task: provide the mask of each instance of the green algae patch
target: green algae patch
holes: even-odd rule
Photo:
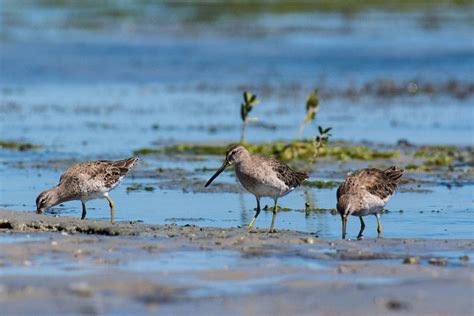
[[[442,167],[451,166],[453,163],[453,157],[448,155],[438,155],[434,157],[425,161],[424,164],[425,166],[430,167]]]
[[[152,148],[144,148],[138,149],[133,152],[136,155],[142,155],[165,154],[169,155],[174,154],[182,154],[205,155],[225,155],[228,146],[216,145],[211,145],[189,144],[180,144],[158,149]]]
[[[334,181],[308,181],[308,180],[302,183],[303,186],[308,187],[322,189],[330,189],[338,187],[340,184],[340,182]]]
[[[150,186],[148,186],[141,184],[135,184],[128,186],[126,189],[127,192],[138,191],[145,191],[152,192],[154,191],[154,187]]]
[[[461,158],[467,154],[463,153],[459,147],[453,146],[422,146],[415,152],[414,157],[417,158],[423,158],[426,160],[421,164],[425,167],[448,167],[452,166],[454,161]]]
[[[399,155],[397,151],[377,151],[364,146],[342,146],[332,145],[322,148],[316,149],[310,141],[306,140],[304,141],[291,143],[277,142],[273,143],[251,144],[246,144],[247,149],[254,154],[260,154],[277,158],[285,161],[298,160],[314,161],[320,158],[334,158],[337,160],[347,160],[351,159],[366,160],[384,159],[396,157]]]
[[[322,158],[334,158],[337,160],[347,160],[351,159],[366,160],[384,159],[398,157],[399,155],[398,151],[379,151],[363,146],[337,145],[328,146],[323,148],[315,149],[311,141],[306,140],[292,143],[284,142],[258,143],[253,144],[244,142],[244,146],[253,154],[258,154],[266,156],[271,156],[284,161],[302,160],[303,161],[313,161]],[[140,155],[163,154],[167,155],[180,154],[197,155],[220,156],[224,156],[229,145],[185,144],[180,144],[158,149],[144,148],[133,151],[135,155]]]
[[[441,155],[445,155],[454,156],[458,153],[459,149],[458,147],[454,146],[446,146],[435,145],[431,146],[420,146],[414,155],[415,157],[420,158],[434,158]]]
[[[10,141],[4,141],[0,140],[0,149],[8,149],[22,151],[26,151],[31,150],[38,149],[42,147],[41,145],[29,143],[25,143]]]
[[[432,170],[432,169],[424,165],[409,164],[407,165],[406,165],[404,169],[407,171],[412,172],[431,172]]]
[[[150,155],[162,153],[160,149],[146,148],[139,148],[141,149],[134,150],[133,153],[135,155],[140,155],[138,156],[145,155]]]

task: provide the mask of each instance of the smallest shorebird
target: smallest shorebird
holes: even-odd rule
[[[89,200],[104,198],[108,200],[111,214],[111,223],[114,224],[114,201],[109,197],[109,192],[118,186],[129,171],[139,158],[137,157],[132,157],[124,160],[110,161],[105,160],[84,162],[73,165],[64,172],[60,178],[58,185],[39,194],[36,200],[37,213],[40,214],[45,210],[61,203],[74,200],[80,200],[82,204],[82,214],[81,219],[85,220],[87,212],[85,203]]]
[[[260,202],[260,197],[271,197],[274,201],[273,213],[271,225],[269,231],[271,233],[275,232],[274,227],[275,220],[278,208],[277,203],[278,198],[285,196],[292,191],[308,178],[308,174],[304,172],[295,171],[284,163],[273,158],[256,155],[251,155],[247,149],[241,145],[233,145],[227,150],[226,157],[222,165],[209,180],[205,185],[205,187],[209,186],[215,178],[221,174],[229,165],[235,165],[235,173],[241,184],[245,189],[256,197],[257,204],[256,213],[248,226],[250,230],[261,211]]]
[[[363,239],[363,232],[365,228],[365,224],[362,216],[374,214],[377,220],[377,226],[378,238],[382,238],[382,227],[379,214],[390,198],[396,190],[404,171],[394,166],[383,170],[372,168],[363,169],[349,175],[339,187],[337,191],[337,209],[341,217],[342,225],[342,239],[346,239],[346,230],[348,215],[359,216],[361,226],[357,239]]]

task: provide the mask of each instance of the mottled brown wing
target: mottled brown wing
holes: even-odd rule
[[[373,184],[367,186],[367,190],[371,193],[383,199],[387,198],[395,192],[402,176],[404,171],[394,166],[393,166],[383,170],[374,169],[377,170],[377,179],[374,179]]]
[[[294,188],[298,186],[305,180],[309,177],[307,173],[303,172],[296,171],[294,170],[284,163],[278,160],[271,158],[267,158],[276,174],[278,178],[286,184],[289,188]]]
[[[82,187],[82,183],[89,180],[98,179],[102,182],[104,176],[106,164],[102,162],[96,161],[91,162],[87,162],[79,163],[70,167],[63,173],[60,179],[59,185],[66,187],[72,195],[78,194],[81,192],[73,192],[76,190],[80,191]]]
[[[104,176],[104,180],[105,186],[109,188],[113,186],[118,182],[119,182],[121,178],[127,174],[134,164],[138,159],[137,157],[132,157],[124,160],[114,161],[102,161],[107,164],[106,169]]]
[[[362,169],[347,177],[338,189],[337,196],[338,198],[344,194],[352,191],[365,190],[383,199],[387,198],[394,193],[398,185],[400,179],[404,171],[396,167],[391,167],[384,170],[373,168]]]
[[[125,176],[133,165],[139,158],[133,157],[125,160],[111,161],[103,160],[79,163],[67,169],[60,179],[60,183],[67,181],[68,182],[81,180],[95,180],[102,181],[106,187],[110,188],[119,181],[121,177]]]
[[[132,157],[124,160],[114,161],[112,162],[112,166],[113,168],[117,168],[119,171],[120,176],[125,176],[133,166],[139,159],[138,157]]]
[[[359,173],[362,171],[358,171],[356,172],[351,174],[347,176],[345,180],[342,182],[338,188],[337,193],[337,199],[338,199],[343,195],[355,190],[359,187],[359,181],[356,180],[359,178]]]

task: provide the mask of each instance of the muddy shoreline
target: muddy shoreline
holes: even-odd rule
[[[122,222],[111,226],[107,221],[85,220],[64,216],[56,217],[0,209],[0,302],[5,313],[41,313],[126,314],[134,312],[167,314],[190,312],[205,314],[226,312],[232,314],[298,314],[357,313],[382,314],[401,311],[406,314],[465,315],[472,311],[471,293],[474,287],[472,259],[473,240],[410,239],[369,239],[361,241],[317,238],[317,234],[285,230],[272,235],[262,231],[250,233],[244,228],[206,228],[193,225],[154,225],[132,222]]]

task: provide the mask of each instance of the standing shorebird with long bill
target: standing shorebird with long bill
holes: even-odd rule
[[[404,171],[394,166],[383,170],[373,168],[369,168],[360,170],[348,176],[345,180],[339,187],[337,191],[337,209],[341,217],[342,225],[342,239],[346,239],[346,230],[348,215],[359,216],[361,227],[357,238],[362,240],[365,227],[363,216],[374,214],[377,220],[377,227],[378,237],[381,238],[382,234],[382,227],[379,214],[390,198],[396,190]]]
[[[109,192],[118,186],[122,180],[139,158],[137,157],[132,157],[124,160],[110,161],[100,160],[80,163],[72,166],[65,171],[60,178],[59,184],[56,186],[39,194],[36,200],[37,213],[41,214],[47,209],[64,202],[75,200],[80,200],[82,204],[82,215],[81,219],[85,219],[87,212],[85,203],[89,200],[104,198],[108,200],[110,208],[111,218],[111,223],[114,224],[114,210],[115,208],[113,200],[109,197]]]
[[[308,178],[308,173],[296,171],[284,163],[273,158],[256,155],[251,155],[245,147],[241,145],[234,145],[227,150],[226,157],[222,165],[204,186],[209,186],[214,179],[230,165],[235,165],[235,173],[241,184],[245,189],[256,197],[257,204],[256,213],[248,226],[250,230],[261,211],[260,204],[260,197],[271,197],[274,201],[273,213],[272,220],[269,232],[274,232],[274,224],[278,208],[277,205],[278,198],[285,196],[292,191]]]

